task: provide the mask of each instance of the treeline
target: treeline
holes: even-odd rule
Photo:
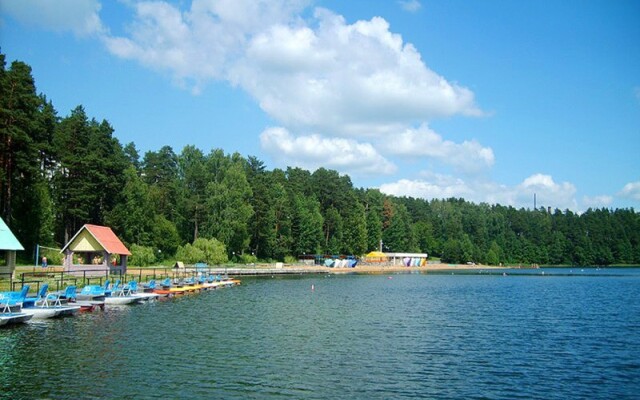
[[[0,214],[27,250],[19,255],[25,260],[31,260],[36,244],[60,248],[85,222],[110,226],[128,246],[146,251],[152,249],[150,257],[170,258],[197,239],[215,239],[223,244],[228,258],[238,261],[279,260],[306,254],[362,254],[379,248],[381,241],[385,252],[426,252],[447,262],[602,265],[617,263],[640,263],[640,217],[633,209],[598,209],[579,214],[568,211],[525,210],[497,205],[474,204],[461,199],[426,200],[385,195],[375,189],[354,188],[349,177],[321,168],[313,172],[297,168],[267,170],[259,159],[213,149],[208,154],[193,146],[187,146],[178,153],[168,146],[140,155],[134,144],[120,145],[109,122],[90,119],[80,105],[61,118],[50,100],[37,93],[30,66],[17,60],[6,69],[5,56],[0,53]]]

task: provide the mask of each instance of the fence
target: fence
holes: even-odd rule
[[[121,271],[111,272],[103,270],[89,269],[70,271],[48,271],[44,270],[23,272],[19,273],[17,278],[13,278],[10,274],[4,274],[0,275],[0,280],[7,280],[10,291],[15,291],[19,290],[26,284],[30,285],[33,290],[38,291],[43,283],[48,283],[51,290],[63,290],[66,286],[73,285],[78,287],[93,284],[97,284],[102,285],[107,279],[112,281],[119,280],[125,283],[134,280],[141,282],[145,280],[170,278],[177,279],[181,279],[202,274],[217,273],[212,268],[201,269],[177,269],[164,267],[162,268],[149,268],[129,269],[126,274]]]

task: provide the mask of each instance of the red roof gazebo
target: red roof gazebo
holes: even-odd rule
[[[91,270],[116,272],[117,271],[126,272],[127,258],[131,253],[121,241],[109,227],[89,224],[85,224],[61,250],[64,255],[64,266],[66,271]]]

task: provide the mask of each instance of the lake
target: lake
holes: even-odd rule
[[[533,399],[636,398],[640,392],[640,269],[573,269],[530,270],[466,274],[320,275],[289,277],[244,278],[242,286],[133,306],[110,307],[103,312],[0,329],[0,398],[16,399],[53,398],[209,399],[213,398],[302,399],[392,399],[415,398],[450,399]]]

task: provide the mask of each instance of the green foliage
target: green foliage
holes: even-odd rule
[[[189,264],[194,264],[200,262],[204,262],[205,258],[205,254],[203,250],[195,247],[189,243],[183,246],[179,246],[176,252],[175,256],[178,261],[182,261]]]
[[[186,262],[225,263],[232,255],[240,262],[252,262],[256,259],[294,260],[301,254],[332,253],[361,254],[378,248],[382,239],[385,252],[424,252],[445,262],[571,264],[640,263],[640,215],[633,209],[590,209],[580,215],[568,210],[529,210],[497,205],[475,204],[457,198],[428,200],[386,195],[375,189],[356,189],[348,176],[323,168],[312,172],[297,168],[267,170],[260,160],[214,149],[207,154],[193,146],[186,146],[178,156],[169,145],[147,152],[141,160],[134,143],[122,146],[114,136],[114,128],[106,121],[97,121],[89,117],[82,106],[75,107],[67,116],[59,117],[52,103],[43,95],[37,95],[30,66],[17,60],[7,69],[4,55],[0,53],[0,214],[27,250],[18,256],[25,260],[33,260],[35,244],[60,248],[85,223],[108,225],[128,244],[138,246],[131,263],[149,264],[151,257],[170,258],[175,254],[177,259]]]
[[[161,258],[167,257],[175,253],[180,244],[180,239],[178,231],[175,225],[169,221],[162,215],[155,215],[153,225],[151,232],[152,240],[154,247],[160,250]]]
[[[128,259],[128,263],[129,265],[142,267],[151,265],[156,262],[156,258],[155,253],[153,248],[148,246],[142,246],[137,244],[133,244],[129,247],[132,254]]]
[[[132,165],[124,171],[125,183],[124,187],[118,193],[119,200],[113,209],[105,215],[105,220],[116,232],[120,232],[121,239],[126,243],[134,243],[145,246],[150,246],[153,244],[151,235],[154,218],[153,210],[148,187],[138,175],[134,167]]]
[[[222,264],[228,262],[228,258],[224,244],[215,239],[197,238],[194,243],[178,247],[176,254],[176,259],[190,264],[194,264],[200,262],[204,262],[210,265]]]
[[[292,256],[286,256],[284,259],[284,263],[289,264],[295,264],[297,262],[297,258]]]
[[[59,250],[40,247],[39,250],[39,259],[37,264],[41,266],[42,257],[47,257],[47,262],[49,266],[55,266],[62,265],[63,263],[64,256]]]
[[[247,254],[243,254],[238,257],[238,262],[244,264],[253,264],[257,263],[258,259],[255,255]]]

